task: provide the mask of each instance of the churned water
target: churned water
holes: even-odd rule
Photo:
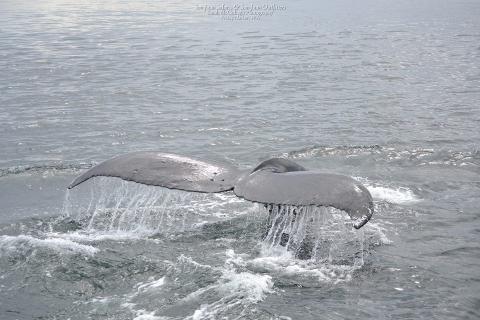
[[[480,2],[472,0],[260,1],[72,1],[66,0],[22,1],[0,0],[0,319],[476,319],[480,318],[480,171]],[[67,193],[65,188],[75,176],[98,162],[118,154],[141,150],[155,150],[230,162],[247,169],[272,156],[286,157],[313,169],[349,175],[363,183],[373,195],[376,213],[368,224],[357,232],[343,212],[328,208],[267,207],[240,200],[230,193],[202,195],[145,186],[112,178],[96,178]]]

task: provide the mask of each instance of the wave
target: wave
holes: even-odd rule
[[[146,283],[142,283],[138,285],[137,290],[139,292],[143,292],[158,288],[164,285],[165,281],[165,277],[161,277],[160,279],[154,280],[151,281]]]
[[[90,302],[100,308],[109,308],[108,304],[114,304],[129,311],[135,319],[167,319],[157,315],[166,313],[172,306],[176,311],[176,319],[215,319],[230,314],[246,315],[251,311],[249,307],[261,301],[269,294],[274,292],[274,285],[272,276],[239,269],[231,260],[237,258],[233,250],[228,250],[225,255],[226,259],[223,265],[219,266],[204,265],[187,256],[180,255],[175,262],[166,261],[168,266],[166,274],[159,276],[153,276],[134,285],[133,290],[121,296],[95,298]],[[206,277],[217,280],[203,282]],[[172,297],[172,292],[176,292],[174,301]]]
[[[43,248],[57,253],[66,254],[81,254],[91,256],[98,252],[98,249],[92,246],[77,243],[68,239],[56,238],[48,238],[42,239],[26,235],[10,236],[3,235],[5,236],[0,236],[0,252],[7,253],[19,253],[23,255],[27,254],[32,249]]]
[[[344,155],[364,153],[372,154],[373,153],[380,153],[383,148],[378,145],[352,146],[345,145],[341,146],[331,146],[316,145],[307,147],[292,151],[282,154],[283,157],[295,159],[304,158],[311,158],[319,156],[328,156],[341,154]]]
[[[247,270],[243,271],[239,271],[231,260],[235,258],[234,250],[230,249],[226,251],[227,259],[224,266],[221,271],[221,275],[218,281],[213,284],[193,292],[183,299],[184,302],[189,300],[200,301],[204,300],[204,297],[213,295],[217,297],[213,302],[201,304],[191,315],[185,318],[189,320],[222,318],[223,315],[234,312],[238,314],[240,318],[247,315],[251,306],[265,299],[266,295],[274,292],[274,283],[271,275],[252,272]]]
[[[88,169],[92,167],[97,163],[91,163],[55,163],[49,164],[27,165],[22,165],[3,168],[0,168],[0,178],[5,176],[25,174],[44,174],[48,172],[54,172],[52,173],[68,171],[74,172],[85,169]]]
[[[432,165],[471,166],[480,166],[480,150],[448,150],[442,149],[436,150],[432,148],[420,148],[404,149],[379,145],[353,146],[344,145],[340,146],[336,146],[314,145],[314,146],[307,147],[281,154],[281,157],[295,159],[337,156],[347,157],[364,155],[371,156],[377,161],[396,162],[400,162],[404,164],[419,165],[417,166]]]
[[[259,318],[259,311],[255,306],[284,285],[322,286],[326,283],[333,284],[351,281],[355,273],[363,268],[359,265],[337,265],[328,261],[319,262],[314,260],[299,260],[286,251],[281,252],[273,250],[262,242],[263,248],[260,253],[239,253],[230,248],[224,251],[223,257],[219,265],[209,265],[195,261],[192,257],[181,255],[174,261],[165,261],[164,273],[156,274],[135,284],[131,290],[123,295],[117,295],[109,297],[96,297],[88,304],[93,304],[94,310],[98,308],[105,310],[112,308],[119,308],[131,313],[133,319],[160,319],[167,314],[175,314],[174,319],[219,319],[234,314],[241,318]]]

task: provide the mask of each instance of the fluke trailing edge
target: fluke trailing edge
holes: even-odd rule
[[[144,184],[188,191],[208,193],[222,192],[232,190],[237,196],[250,201],[266,204],[333,207],[347,212],[352,220],[355,228],[360,228],[369,221],[374,212],[372,198],[368,190],[357,181],[347,176],[309,170],[288,159],[274,158],[264,161],[252,170],[241,170],[232,165],[218,162],[200,160],[180,155],[157,152],[135,152],[116,157],[101,163],[85,172],[74,180],[67,188],[71,189],[92,177],[101,176],[116,177],[126,180]]]

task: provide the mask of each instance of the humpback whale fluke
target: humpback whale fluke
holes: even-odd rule
[[[281,158],[274,158],[264,161],[252,170],[241,170],[232,165],[219,162],[208,162],[174,154],[148,151],[149,152],[135,152],[119,156],[103,162],[85,172],[74,180],[67,188],[71,189],[92,177],[101,176],[116,177],[129,181],[133,181],[138,183],[188,191],[210,193],[229,191],[233,190],[236,195],[247,200],[267,204],[307,206],[330,206],[347,212],[352,220],[355,228],[359,229],[369,221],[374,212],[372,198],[368,190],[357,181],[347,176],[308,170],[300,165],[290,160]]]
[[[71,189],[89,179],[98,176],[117,177],[128,181],[132,181],[144,184],[188,191],[210,193],[232,190],[237,179],[241,171],[231,165],[214,162],[206,162],[188,157],[174,154],[146,151],[148,152],[135,152],[121,155],[105,161],[90,169],[75,179],[67,188]]]

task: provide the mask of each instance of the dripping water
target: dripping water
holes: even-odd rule
[[[298,259],[309,259],[324,263],[361,266],[364,264],[363,256],[364,252],[364,239],[363,230],[354,229],[351,221],[345,212],[331,207],[312,206],[276,205],[270,204],[265,206],[269,214],[264,228],[263,245],[272,250],[282,250],[290,252]]]
[[[87,187],[76,192],[67,191],[63,207],[63,218],[67,218],[79,223],[84,231],[89,232],[97,231],[118,232],[129,232],[147,234],[170,234],[186,231],[207,222],[214,222],[226,217],[230,217],[247,212],[250,204],[232,195],[226,194],[211,194],[188,192],[144,185],[113,178],[95,178]]]

